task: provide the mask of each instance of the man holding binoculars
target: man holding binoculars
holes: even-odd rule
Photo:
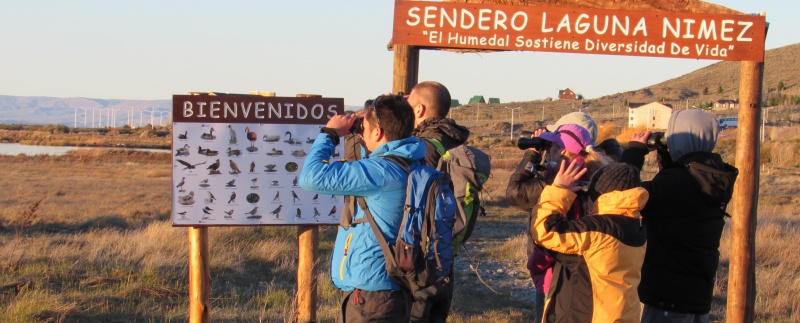
[[[633,135],[628,148],[623,153],[620,161],[642,168],[646,154],[655,149],[659,158],[660,170],[651,181],[641,184],[649,192],[649,200],[641,211],[643,222],[647,230],[647,247],[642,272],[642,278],[638,289],[640,300],[644,305],[641,322],[708,322],[716,273],[719,262],[719,243],[724,225],[727,204],[730,200],[738,170],[729,164],[724,163],[720,155],[713,152],[719,132],[718,121],[712,116],[700,110],[681,110],[672,112],[666,133],[638,133]]]

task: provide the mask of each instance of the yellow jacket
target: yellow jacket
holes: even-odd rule
[[[570,221],[564,220],[563,216],[577,195],[567,189],[551,185],[545,188],[535,209],[531,235],[536,243],[554,252],[557,260],[558,254],[575,255],[582,257],[586,265],[574,268],[588,271],[591,286],[559,283],[561,271],[557,263],[547,299],[544,314],[545,322],[569,321],[584,322],[640,322],[640,306],[637,288],[641,278],[641,267],[645,256],[646,236],[639,212],[647,202],[648,192],[641,187],[623,191],[614,191],[601,195],[595,203],[593,215]],[[571,313],[562,313],[564,306],[556,306],[555,301],[559,293],[564,293],[573,288],[591,289],[591,300],[578,297],[566,300],[561,297],[560,302],[570,301]]]

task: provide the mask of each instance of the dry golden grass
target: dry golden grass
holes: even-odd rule
[[[171,191],[171,167],[169,154],[153,154],[123,151],[80,150],[63,156],[0,156],[0,185],[6,189],[0,200],[0,222],[5,228],[0,234],[0,316],[10,321],[184,321],[188,311],[188,240],[186,228],[173,228],[169,222]],[[293,321],[297,248],[295,227],[227,227],[210,229],[212,290],[211,305],[213,321],[261,322]],[[800,242],[796,232],[800,224],[797,206],[800,201],[800,172],[797,166],[765,167],[762,173],[757,238],[757,290],[756,312],[758,321],[800,321],[796,309],[800,307],[800,267],[792,252]],[[492,155],[493,174],[486,186],[487,217],[481,219],[471,242],[475,257],[505,263],[524,273],[525,227],[526,213],[508,206],[504,198],[507,182],[523,154],[506,138],[476,137],[475,145]],[[532,302],[514,301],[480,286],[476,287],[458,287],[451,318],[452,322],[523,322],[532,320]],[[335,317],[340,294],[331,284],[328,276],[329,256],[335,234],[334,227],[321,227],[317,316],[319,321],[331,321]],[[727,228],[721,243],[722,263],[719,270],[712,319],[724,322],[730,235]],[[764,147],[797,147],[796,129],[774,134],[775,141],[766,143]],[[729,137],[719,141],[727,161],[732,162],[734,139]],[[37,201],[42,201],[36,210],[30,209]],[[616,136],[621,141],[627,134]]]

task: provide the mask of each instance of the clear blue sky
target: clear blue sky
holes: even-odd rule
[[[293,96],[298,93],[314,93],[329,97],[343,97],[347,105],[360,105],[364,100],[391,90],[393,54],[385,48],[392,34],[393,0],[308,1],[182,1],[145,0],[137,1],[50,1],[3,1],[0,18],[0,95],[70,97],[85,97],[107,99],[170,99],[172,94],[183,94],[190,91],[215,91],[241,93],[258,90],[275,92],[280,96]],[[569,87],[589,98],[640,88],[682,75],[717,61],[533,52],[511,52],[464,54],[440,51],[422,51],[420,57],[420,80],[437,80],[446,85],[454,97],[464,102],[474,94],[500,98],[504,102],[533,100],[556,96],[556,90]],[[766,12],[770,26],[766,44],[769,49],[800,42],[800,3],[795,0],[716,0],[711,2],[747,13]]]

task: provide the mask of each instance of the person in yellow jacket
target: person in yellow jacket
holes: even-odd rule
[[[543,190],[538,204],[534,209],[534,223],[531,234],[535,243],[547,249],[557,261],[564,255],[577,255],[584,258],[585,264],[577,269],[588,271],[591,286],[578,286],[581,284],[564,284],[562,277],[554,276],[544,309],[543,322],[640,322],[640,306],[637,288],[641,278],[641,269],[646,249],[646,231],[642,225],[640,211],[648,200],[648,193],[641,185],[639,170],[627,164],[613,163],[602,168],[593,175],[587,188],[574,184],[587,171],[575,163],[566,166],[563,161],[553,183]],[[593,203],[591,215],[567,222],[563,216],[576,197],[576,191],[586,189]],[[569,265],[557,262],[556,266]]]

